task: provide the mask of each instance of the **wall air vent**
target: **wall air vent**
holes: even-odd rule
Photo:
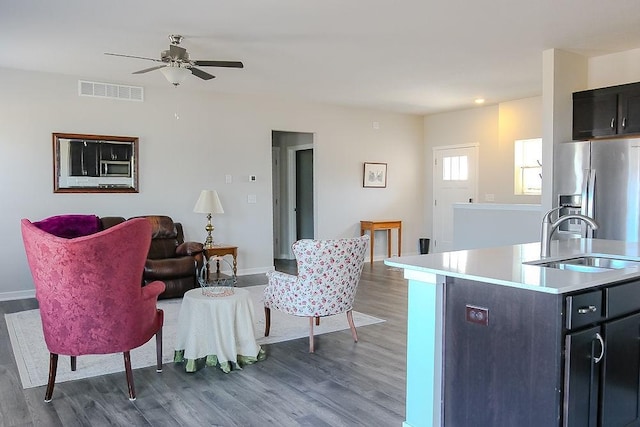
[[[129,86],[113,84],[109,83],[95,82],[79,80],[78,83],[79,96],[85,96],[107,98],[121,100],[144,102],[144,88],[136,86]]]

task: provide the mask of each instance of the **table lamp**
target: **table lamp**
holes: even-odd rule
[[[213,246],[212,232],[214,228],[211,222],[212,214],[222,214],[224,211],[217,193],[215,190],[202,190],[194,208],[194,212],[199,213],[206,213],[208,222],[205,228],[208,234],[204,246],[205,249],[211,249]]]

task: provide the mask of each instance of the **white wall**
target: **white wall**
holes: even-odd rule
[[[570,141],[572,137],[572,93],[584,89],[587,75],[587,63],[586,58],[580,55],[557,49],[550,49],[543,52],[543,67],[542,71],[543,81],[543,169],[542,210],[543,214],[554,205],[552,198],[553,194],[553,148],[555,144]]]
[[[493,202],[504,204],[540,204],[540,196],[514,195],[514,140],[542,137],[542,97],[532,97],[494,105],[477,107],[470,109],[427,116],[424,119],[424,136],[426,164],[433,165],[433,147],[474,143],[479,143],[478,203],[484,203],[493,195]],[[429,233],[431,229],[432,219],[432,178],[430,173],[425,180],[427,199],[425,210]]]
[[[478,186],[480,195],[487,191],[483,185],[486,168],[485,163],[491,164],[491,149],[486,148],[493,146],[498,139],[498,105],[488,106],[453,112],[430,115],[424,117],[424,137],[426,170],[424,179],[427,198],[427,202],[425,206],[425,220],[427,224],[427,232],[425,237],[432,237],[433,209],[433,182],[432,171],[434,162],[433,153],[434,147],[475,143],[479,143],[479,179]]]
[[[640,81],[640,49],[634,49],[632,50],[590,58],[587,60],[588,66],[587,87],[582,89],[588,89],[604,87],[636,82]]]
[[[81,97],[77,95],[77,77],[0,69],[0,149],[0,199],[4,203],[0,232],[4,242],[0,250],[0,266],[3,273],[0,290],[5,297],[18,296],[33,289],[20,235],[19,220],[24,217],[34,220],[65,213],[92,213],[100,216],[119,215],[127,217],[148,214],[166,214],[183,223],[187,240],[204,240],[205,216],[191,212],[200,191],[206,187],[219,191],[225,214],[214,217],[214,240],[239,245],[239,274],[262,272],[272,268],[271,149],[271,130],[312,132],[315,136],[316,189],[318,205],[317,230],[319,239],[359,235],[359,220],[397,218],[403,220],[405,253],[417,253],[417,239],[424,232],[423,127],[422,117],[269,98],[197,91],[190,87],[146,87],[144,103]],[[51,132],[60,132],[136,136],[140,138],[140,194],[53,194]],[[388,187],[384,189],[362,189],[362,165],[364,161],[388,162]],[[247,194],[257,195],[257,204],[247,204]],[[257,175],[257,183],[248,183],[249,174]],[[225,184],[225,174],[233,175],[233,183]],[[372,121],[379,121],[379,129],[373,129]],[[384,244],[381,238],[379,252],[383,254]],[[180,120],[173,118],[177,108]]]

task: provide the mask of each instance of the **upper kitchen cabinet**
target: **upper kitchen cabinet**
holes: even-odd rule
[[[616,124],[618,104],[618,97],[617,93],[602,93],[597,90],[589,90],[591,91],[577,92],[573,94],[573,131],[572,135],[574,140],[581,140],[596,137],[610,136],[616,134]]]
[[[573,140],[580,140],[640,133],[640,82],[618,86],[575,92],[573,96]]]
[[[620,118],[619,129],[619,134],[635,134],[640,133],[640,84],[632,89],[621,92],[618,96],[618,117]]]

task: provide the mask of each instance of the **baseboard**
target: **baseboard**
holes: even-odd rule
[[[24,290],[26,291],[0,292],[0,301],[6,301],[24,299],[35,298],[35,290]]]
[[[237,273],[238,276],[241,276],[257,274],[262,274],[273,271],[275,270],[274,266],[269,266],[271,267],[264,267],[248,269],[239,269]],[[230,272],[221,271],[226,274],[232,273],[229,271]]]

